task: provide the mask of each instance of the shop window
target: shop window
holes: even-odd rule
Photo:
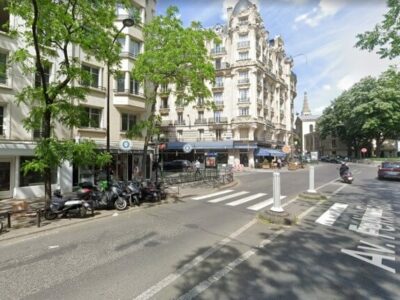
[[[137,117],[136,115],[123,113],[121,116],[122,123],[121,128],[122,131],[128,131],[133,129],[136,124]]]
[[[28,186],[40,185],[44,184],[44,181],[43,176],[41,173],[32,171],[28,172],[25,174],[22,167],[24,164],[32,160],[35,157],[21,157],[20,160],[20,166],[21,164],[20,173],[20,185],[21,187]],[[51,173],[51,183],[53,184],[57,183],[57,169],[53,169]]]

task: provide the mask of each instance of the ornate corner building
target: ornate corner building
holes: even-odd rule
[[[162,118],[161,128],[169,140],[165,159],[182,158],[193,160],[209,152],[218,153],[217,159],[219,163],[242,164],[254,168],[257,151],[263,148],[281,149],[285,145],[289,144],[294,118],[294,103],[297,79],[293,71],[293,59],[285,53],[283,39],[279,36],[270,39],[269,33],[265,28],[257,6],[248,0],[241,0],[232,8],[228,8],[228,21],[226,25],[218,25],[213,28],[221,40],[220,44],[211,43],[207,45],[216,70],[216,81],[210,88],[213,94],[214,110],[206,109],[203,98],[186,107],[176,107],[173,93],[160,93],[157,109]],[[182,145],[190,143],[193,149],[191,153],[182,153]]]

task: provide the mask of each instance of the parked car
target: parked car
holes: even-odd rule
[[[329,156],[321,156],[320,159],[321,162],[329,162],[330,160]]]
[[[163,170],[166,171],[188,171],[191,167],[192,169],[192,164],[190,161],[186,160],[175,160],[168,162],[164,162],[163,166]]]
[[[330,158],[329,161],[330,163],[339,164],[343,162],[336,158]]]
[[[381,162],[383,163],[379,166],[378,173],[378,179],[392,178],[393,179],[400,179],[400,161],[398,162]]]

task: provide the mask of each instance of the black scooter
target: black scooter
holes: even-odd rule
[[[130,206],[134,205],[133,204],[138,206],[142,203],[140,203],[141,193],[140,188],[140,184],[139,182],[129,181],[125,186],[122,193],[123,197],[128,201]]]
[[[70,216],[85,217],[88,209],[90,209],[90,205],[84,200],[80,199],[75,196],[63,197],[60,190],[54,190],[53,196],[51,200],[50,207],[45,210],[44,215],[45,219],[49,220],[53,220],[57,218],[60,214],[64,217]]]

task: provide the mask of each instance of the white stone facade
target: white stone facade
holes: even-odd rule
[[[214,61],[216,72],[216,84],[210,85],[217,110],[207,110],[202,103],[202,99],[186,107],[176,107],[173,93],[161,95],[157,107],[158,112],[162,118],[162,129],[167,136],[170,142],[179,141],[190,143],[201,141],[215,142],[222,141],[232,141],[232,149],[226,149],[228,153],[228,163],[239,163],[254,167],[254,150],[258,147],[279,148],[288,143],[294,119],[294,100],[296,96],[296,75],[292,72],[293,60],[285,54],[283,39],[278,36],[270,40],[268,31],[264,27],[262,19],[256,6],[247,0],[240,0],[233,9],[228,8],[228,21],[226,25],[215,26],[214,30],[222,41],[220,45],[208,44],[210,55]],[[218,149],[219,146],[205,146],[202,150],[207,151],[207,147]],[[202,147],[198,146],[199,152]]]
[[[34,74],[28,77],[22,73],[19,65],[8,66],[6,77],[0,79],[0,199],[13,197],[18,198],[40,197],[44,194],[43,184],[37,183],[32,180],[27,180],[21,172],[21,161],[34,155],[35,141],[35,133],[23,129],[22,122],[29,112],[29,107],[16,104],[15,97],[24,87],[34,83]],[[118,144],[124,137],[124,133],[127,122],[145,118],[146,113],[144,91],[143,86],[130,81],[129,72],[133,67],[136,55],[143,50],[143,34],[141,25],[124,28],[125,38],[119,41],[123,44],[121,56],[122,60],[120,69],[123,73],[123,79],[112,78],[110,86],[110,143],[112,149],[118,149]],[[88,60],[83,52],[77,46],[71,46],[69,50],[70,56],[79,58],[83,66],[97,74],[97,81],[95,86],[91,86],[85,105],[93,118],[98,120],[95,125],[90,124],[83,128],[68,129],[57,125],[55,131],[58,138],[74,139],[78,141],[82,139],[91,139],[97,142],[101,148],[105,148],[106,140],[106,121],[107,103],[106,99],[107,75],[107,69],[104,63],[100,63],[92,59]],[[72,190],[72,180],[75,176],[79,181],[85,174],[80,174],[81,170],[74,170],[72,166],[67,163],[59,169],[54,187],[60,187],[65,191]],[[14,50],[24,46],[23,41],[13,38],[6,32],[0,30],[0,63],[6,62]],[[149,21],[155,14],[156,0],[132,0],[135,9],[139,10],[143,23]],[[133,169],[132,160],[128,155],[118,155],[117,160],[114,165],[115,171],[124,178],[131,174],[127,166]],[[8,22],[11,29],[23,24],[21,20],[7,13],[4,6],[0,6],[0,24]],[[128,17],[130,12],[117,8],[118,17],[116,23],[117,28],[122,28],[122,20]],[[53,80],[59,61],[53,59],[49,74],[49,82]],[[133,141],[134,148],[138,151],[143,149],[143,141]]]

